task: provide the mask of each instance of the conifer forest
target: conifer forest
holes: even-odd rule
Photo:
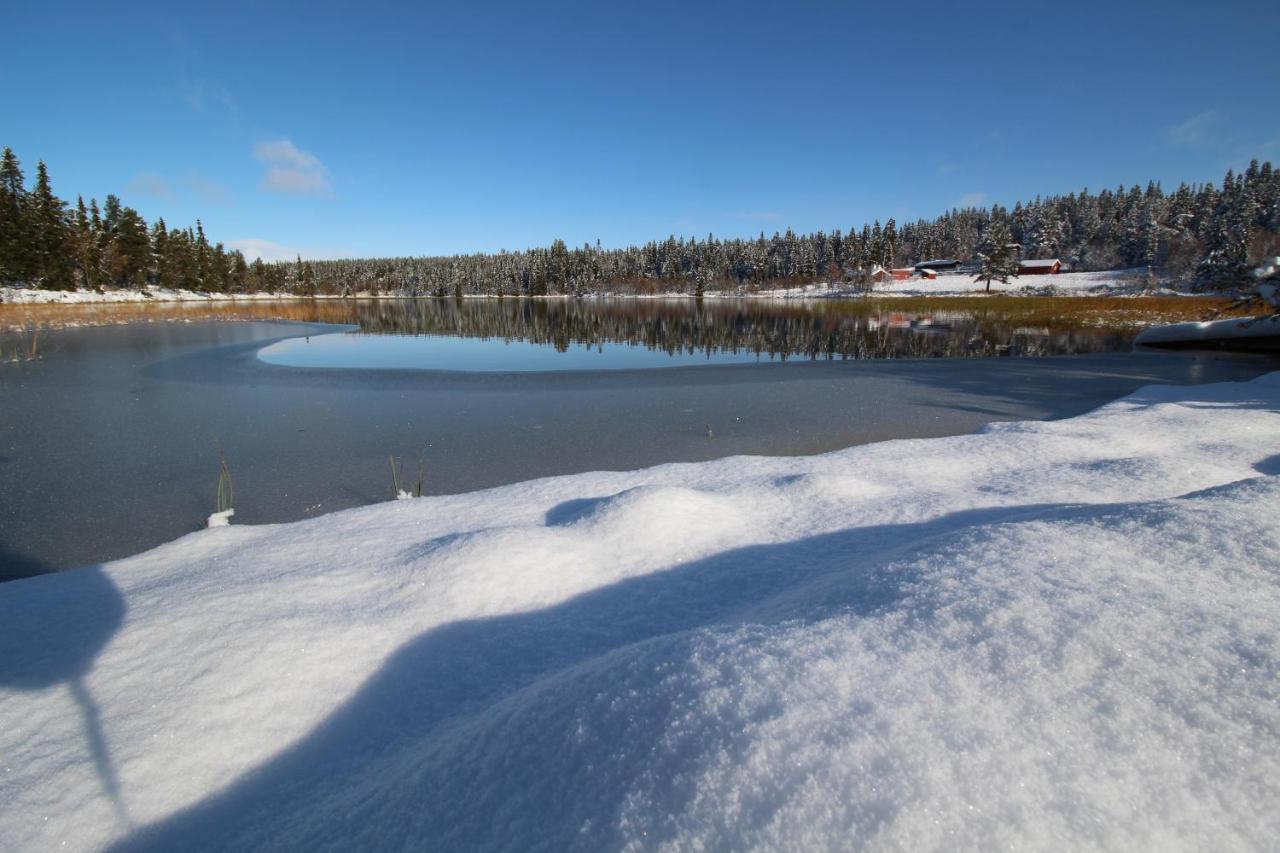
[[[1146,267],[1160,277],[1216,290],[1245,284],[1251,267],[1265,257],[1280,254],[1280,172],[1255,160],[1242,172],[1228,171],[1220,183],[1181,184],[1171,193],[1155,182],[1031,199],[1014,205],[952,209],[933,219],[899,223],[892,218],[828,232],[759,234],[756,238],[672,237],[626,247],[570,246],[560,239],[545,247],[448,256],[248,262],[242,253],[208,237],[201,223],[175,228],[160,218],[151,224],[115,195],[72,204],[55,194],[46,165],[38,162],[33,180],[28,180],[16,153],[5,147],[0,165],[0,284],[53,290],[141,288],[150,286],[215,293],[370,294],[453,297],[470,295],[547,296],[557,295],[746,292],[817,282],[866,283],[871,270],[951,258],[968,264],[1012,239],[1023,258],[1057,258],[1074,271]]]

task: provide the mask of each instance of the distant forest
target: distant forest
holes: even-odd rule
[[[78,198],[74,208],[54,194],[45,164],[40,162],[30,189],[15,153],[5,147],[0,165],[0,283],[54,290],[162,287],[219,293],[286,292],[306,295],[371,293],[445,297],[483,294],[521,296],[724,291],[752,291],[820,281],[865,284],[874,266],[893,267],[939,258],[973,261],[995,234],[1008,233],[1026,258],[1058,258],[1075,271],[1146,267],[1164,278],[1197,282],[1206,288],[1230,288],[1247,282],[1249,269],[1264,257],[1280,254],[1280,172],[1256,160],[1241,174],[1228,171],[1221,184],[1182,185],[1169,194],[1158,183],[1040,198],[1005,207],[954,209],[936,218],[900,224],[891,218],[845,232],[781,233],[749,239],[667,239],[619,249],[588,245],[572,248],[559,239],[546,248],[450,256],[251,263],[239,252],[209,241],[199,220],[194,227],[171,228],[161,218],[151,225],[112,194],[101,205]]]

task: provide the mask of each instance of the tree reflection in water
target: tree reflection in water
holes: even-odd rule
[[[370,300],[345,303],[347,321],[358,325],[361,332],[381,334],[446,335],[548,344],[562,351],[574,345],[591,347],[607,343],[623,343],[671,353],[745,352],[784,359],[845,359],[931,357],[1031,356],[1128,350],[1135,332],[1124,328],[1107,328],[1021,316],[998,310],[906,312],[874,303],[691,302],[687,300],[414,300]]]

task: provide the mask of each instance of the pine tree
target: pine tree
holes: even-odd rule
[[[0,283],[27,284],[34,278],[34,260],[32,256],[29,200],[20,163],[11,149],[6,147],[0,160]]]
[[[92,216],[86,207],[82,197],[78,197],[75,218],[74,234],[75,256],[75,264],[79,274],[80,286],[89,289],[97,289],[99,284],[100,252],[98,247],[96,229],[98,221],[96,202],[93,203]]]
[[[1009,278],[1018,276],[1019,263],[1011,247],[1012,235],[1004,219],[1002,217],[991,220],[983,234],[983,240],[979,250],[980,268],[975,280],[986,282],[986,292],[990,292],[991,281],[998,281],[1003,284],[1008,283]]]
[[[30,199],[31,211],[31,229],[30,238],[35,260],[35,272],[40,286],[47,289],[70,290],[75,287],[72,256],[72,242],[65,203],[53,194],[46,166],[43,161],[38,161],[37,180]]]
[[[115,216],[115,225],[110,236],[105,255],[108,274],[115,286],[140,288],[146,285],[151,263],[151,245],[145,221],[133,208],[121,207],[112,211]]]

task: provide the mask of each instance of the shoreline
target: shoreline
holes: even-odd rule
[[[219,446],[225,450],[236,483],[236,528],[304,519],[391,499],[387,457],[395,454],[409,470],[422,453],[428,494],[459,494],[552,476],[599,471],[635,471],[667,463],[698,462],[732,456],[807,456],[880,441],[970,434],[993,422],[1051,420],[1082,414],[1148,384],[1245,380],[1276,367],[1274,359],[1211,355],[1133,353],[994,359],[919,359],[773,363],[528,375],[276,367],[256,358],[259,347],[305,333],[306,324],[252,321],[98,327],[49,332],[40,346],[59,350],[59,358],[10,365],[0,389],[0,452],[10,484],[0,508],[6,543],[23,560],[55,569],[125,557],[200,528],[212,509]]]
[[[1138,278],[1134,269],[1080,273],[1069,272],[1050,276],[1025,276],[1005,285],[995,284],[989,293],[968,275],[945,275],[929,286],[914,281],[885,283],[866,289],[845,284],[835,285],[828,282],[754,290],[709,290],[702,294],[674,291],[635,293],[609,291],[531,295],[523,294],[463,293],[461,299],[519,299],[542,300],[606,299],[741,300],[800,300],[956,297],[995,295],[1037,297],[1103,297],[1126,298],[1150,296],[1215,299],[1230,299],[1245,291],[1201,292],[1166,286],[1151,287]],[[0,286],[0,305],[214,303],[380,299],[456,299],[451,295],[358,292],[350,294],[301,294],[285,292],[218,293],[158,288],[99,292],[83,290],[60,291]]]

